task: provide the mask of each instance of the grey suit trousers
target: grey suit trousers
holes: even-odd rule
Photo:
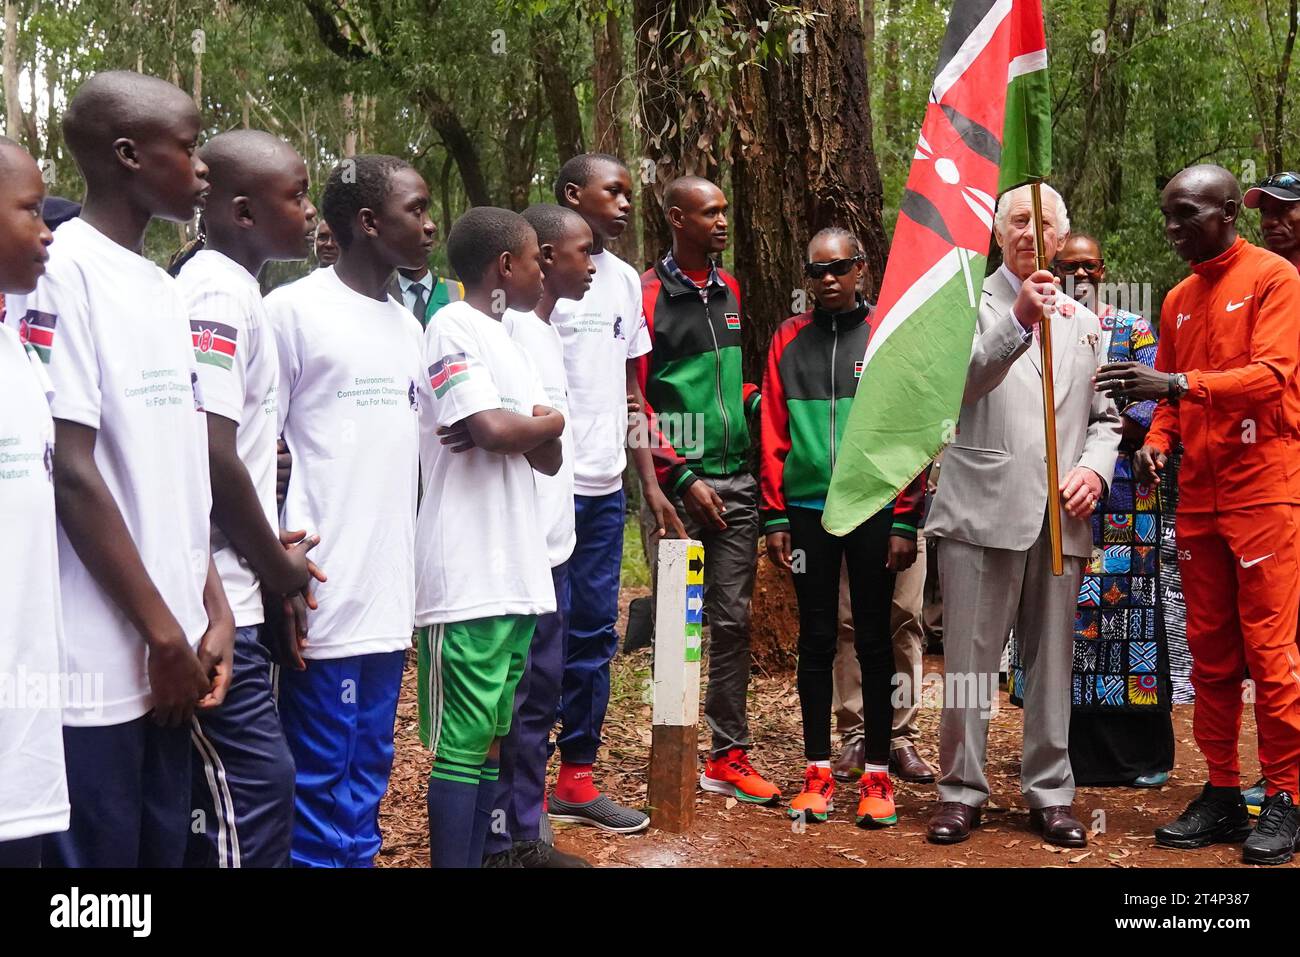
[[[939,799],[981,807],[991,795],[985,769],[990,712],[997,699],[998,670],[1003,646],[1013,625],[1024,652],[1026,677],[1021,788],[1031,809],[1071,804],[1075,788],[1068,752],[1071,705],[1071,672],[1074,621],[1084,559],[1065,555],[1063,576],[1052,576],[1046,520],[1037,539],[1027,552],[987,548],[950,538],[936,539],[944,605],[945,700],[940,723]]]

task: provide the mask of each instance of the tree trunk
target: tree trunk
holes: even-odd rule
[[[628,165],[636,189],[639,164],[624,155],[624,139],[622,125],[622,83],[625,73],[621,23],[615,11],[609,10],[602,21],[597,20],[593,27],[593,85],[594,97],[593,150],[620,157]],[[609,244],[609,249],[641,271],[635,202],[628,216],[628,223],[622,236]]]
[[[633,0],[638,95],[637,122],[642,134],[642,158],[633,175],[642,188],[643,256],[648,259],[660,256],[671,246],[671,235],[661,206],[666,185],[679,175],[693,174],[719,180],[718,151],[720,129],[730,117],[698,91],[691,89],[683,74],[683,51],[687,43],[670,44],[674,34],[688,29],[706,5],[706,0]]]
[[[1297,0],[1289,0],[1288,30],[1284,45],[1284,51],[1278,68],[1274,91],[1274,110],[1273,123],[1274,135],[1270,160],[1270,172],[1279,172],[1286,168],[1283,163],[1283,136],[1285,128],[1285,109],[1290,71],[1297,34],[1299,6]]]
[[[419,97],[428,116],[430,124],[439,135],[444,146],[454,158],[462,179],[466,194],[472,206],[492,205],[491,195],[484,176],[478,150],[453,107],[438,94],[430,90],[420,91]]]
[[[820,0],[818,10],[827,14],[807,29],[805,50],[756,70],[745,70],[739,81],[732,153],[735,265],[745,291],[744,358],[747,381],[759,381],[772,332],[785,318],[808,307],[801,272],[808,240],[817,230],[832,225],[846,228],[860,238],[866,254],[865,295],[874,300],[882,278],[888,246],[882,222],[882,189],[873,147],[863,28],[857,0]],[[743,24],[753,27],[766,16],[767,0],[737,0],[737,12]]]
[[[18,139],[21,135],[22,111],[19,96],[19,66],[17,56],[17,8],[13,0],[5,0],[5,31],[3,45],[3,80],[5,103],[5,134],[13,139]]]
[[[342,156],[347,157],[355,157],[357,150],[356,113],[354,93],[348,92],[342,95],[341,110],[345,129],[345,133],[342,148]]]
[[[572,80],[565,65],[555,53],[539,40],[534,49],[539,81],[549,102],[557,155],[557,163],[562,164],[570,158],[584,152],[582,118],[576,94],[576,86]]]
[[[899,137],[902,122],[901,113],[901,99],[899,86],[900,62],[899,33],[903,28],[901,23],[900,0],[888,0],[884,62],[883,121],[884,135],[887,143],[895,143]]]

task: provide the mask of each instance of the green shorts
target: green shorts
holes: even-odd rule
[[[443,763],[454,774],[456,764],[476,769],[482,766],[494,739],[505,737],[510,730],[515,692],[526,664],[537,616],[510,615],[435,625],[417,631],[418,667],[419,732],[422,743],[435,753],[435,776]]]

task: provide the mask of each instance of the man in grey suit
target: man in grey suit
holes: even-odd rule
[[[1029,187],[1020,187],[1000,197],[993,227],[1005,263],[985,281],[956,439],[944,452],[944,473],[927,520],[926,534],[936,542],[944,603],[945,698],[940,730],[939,804],[929,823],[928,840],[945,844],[965,841],[991,791],[984,771],[989,717],[997,702],[999,659],[1013,625],[1026,663],[1021,783],[1033,824],[1049,842],[1070,847],[1086,845],[1086,830],[1071,813],[1074,785],[1068,754],[1073,626],[1083,568],[1092,555],[1091,510],[1111,478],[1121,434],[1119,417],[1111,399],[1093,390],[1092,377],[1105,356],[1098,317],[1056,289],[1052,273],[1037,270]],[[1061,488],[1047,489],[1041,364],[1037,333],[1044,314],[1051,315],[1058,460]],[[1067,212],[1057,192],[1043,186],[1045,249],[1052,258],[1069,232]],[[1060,501],[1065,574],[1053,576],[1046,507]]]

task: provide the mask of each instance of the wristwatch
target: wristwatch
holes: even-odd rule
[[[1188,380],[1186,375],[1182,373],[1169,374],[1167,397],[1170,401],[1176,402],[1180,398],[1189,390]]]

